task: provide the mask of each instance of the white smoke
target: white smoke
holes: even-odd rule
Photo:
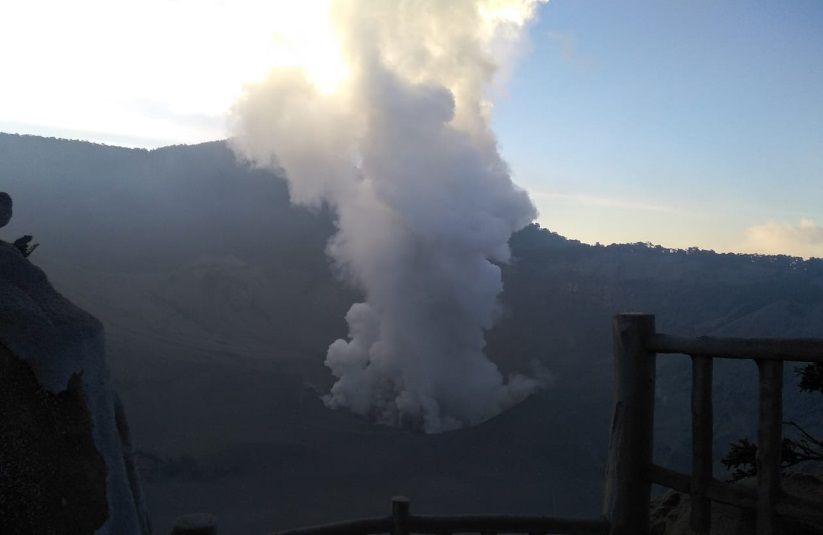
[[[484,356],[484,330],[493,326],[502,281],[498,263],[509,261],[509,236],[537,217],[527,194],[513,184],[489,126],[489,90],[502,58],[514,52],[521,30],[532,16],[538,0],[393,0],[389,2],[342,0],[331,5],[331,23],[337,34],[345,75],[333,92],[319,89],[305,69],[277,69],[263,82],[251,87],[234,109],[234,148],[254,164],[285,170],[293,202],[311,206],[327,204],[336,211],[338,231],[329,244],[328,253],[348,281],[363,290],[366,302],[354,304],[348,312],[349,340],[337,340],[329,347],[326,363],[337,380],[325,400],[329,407],[345,408],[383,423],[438,432],[479,423],[525,398],[539,386],[538,381],[517,374],[505,381],[497,367]]]

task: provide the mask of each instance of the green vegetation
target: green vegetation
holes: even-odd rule
[[[823,461],[823,440],[815,437],[800,425],[792,421],[785,421],[784,425],[792,437],[784,437],[782,445],[782,469],[788,468],[807,461]],[[731,444],[728,453],[720,460],[729,470],[733,470],[732,480],[737,480],[756,475],[757,471],[756,458],[758,445],[745,438]],[[800,379],[799,389],[804,392],[814,392],[823,393],[823,364],[814,363],[795,370]]]

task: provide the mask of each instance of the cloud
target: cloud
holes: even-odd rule
[[[104,0],[29,0],[3,2],[0,11],[0,47],[3,51],[3,82],[0,86],[0,116],[5,124],[17,124],[19,132],[52,134],[66,132],[97,141],[153,147],[173,143],[192,143],[226,137],[225,113],[242,92],[244,84],[261,80],[271,67],[309,63],[332,75],[328,62],[333,56],[323,47],[325,34],[317,15],[329,0],[123,0],[115,2]],[[155,102],[153,110],[146,110],[139,103]]]
[[[803,218],[796,224],[782,222],[770,221],[764,224],[751,226],[745,230],[745,238],[739,249],[746,252],[770,254],[785,254],[804,257],[823,257],[823,228],[815,220],[808,218]]]

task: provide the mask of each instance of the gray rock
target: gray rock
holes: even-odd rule
[[[650,535],[692,535],[689,527],[690,505],[690,496],[670,490],[662,496],[653,500],[650,518]],[[732,506],[718,503],[712,503],[712,522],[710,535],[755,535],[754,516],[752,512]],[[817,472],[817,475],[796,471],[783,476],[783,489],[788,494],[819,502],[823,508],[823,472]],[[786,520],[783,524],[783,532],[788,535],[823,535],[823,526],[817,525],[812,521]],[[755,482],[753,477],[737,484],[754,489]]]
[[[12,216],[12,200],[8,193],[4,192],[0,192],[0,228],[6,226],[9,222]]]
[[[99,321],[67,300],[52,287],[44,273],[24,258],[15,247],[0,240],[0,404],[0,533],[37,535],[51,533],[115,535],[146,535],[150,532],[141,489],[134,465],[124,414],[110,385],[105,358],[103,329]]]
[[[11,535],[34,535],[55,533],[57,526],[64,535],[91,535],[104,524],[108,515],[106,492],[106,464],[93,442],[91,417],[85,402],[80,375],[74,375],[65,391],[55,394],[48,392],[39,383],[31,368],[0,344],[0,482],[0,533]]]

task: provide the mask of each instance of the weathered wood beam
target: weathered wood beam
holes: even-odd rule
[[[740,486],[711,479],[707,488],[707,496],[713,501],[748,509],[754,509],[756,502],[756,496],[753,490],[740,487]],[[689,495],[691,489],[691,479],[689,475],[656,465],[651,467],[651,479],[655,483]]]
[[[217,535],[217,520],[213,515],[204,513],[196,513],[183,516],[176,519],[171,535]]]
[[[757,495],[755,489],[746,488],[736,484],[713,480],[709,483],[707,495],[713,501],[754,511],[757,503]],[[820,502],[784,494],[774,508],[779,517],[803,520],[823,525],[823,507]],[[651,469],[651,477],[653,482],[662,486],[684,493],[690,493],[691,476],[654,464]]]
[[[698,356],[710,356],[739,359],[783,360],[806,362],[823,362],[823,339],[785,339],[757,338],[749,339],[702,337],[693,338],[662,334],[654,334],[648,341],[648,350],[661,354],[667,354],[671,353]]]
[[[708,487],[713,478],[712,468],[713,464],[713,453],[712,449],[713,433],[713,409],[712,400],[713,362],[711,357],[695,356],[692,359],[692,390],[691,401],[692,423],[692,473],[690,493],[691,497],[690,526],[693,533],[699,535],[709,534],[711,524],[711,502],[708,496]]]
[[[782,405],[783,361],[761,360],[758,362],[759,374],[759,398],[758,443],[756,463],[757,473],[757,509],[756,518],[757,526],[756,535],[776,535],[779,531],[775,515],[775,508],[781,496],[780,483],[780,474],[782,439]]]
[[[386,517],[382,518],[353,520],[277,532],[276,535],[350,535],[354,534],[361,535],[373,535],[387,533],[391,532],[393,525],[393,517]]]
[[[447,535],[454,533],[481,533],[486,532],[536,534],[591,535],[609,535],[609,523],[604,520],[596,520],[534,516],[493,515],[429,516],[420,516],[408,515],[407,526],[410,532],[416,534]],[[378,519],[372,519],[343,522],[280,532],[275,535],[316,535],[367,534],[390,533],[394,528],[394,516]]]
[[[416,516],[412,515],[409,519],[409,527],[414,534],[462,533],[482,533],[486,532],[509,533],[533,533],[575,535],[607,535],[609,531],[609,522],[602,520],[591,520],[548,517],[516,516],[505,515],[499,516]]]
[[[410,502],[408,498],[400,496],[392,497],[392,516],[393,524],[392,535],[409,535],[410,531],[409,520]]]
[[[652,459],[655,368],[655,354],[648,349],[648,341],[655,331],[654,316],[645,314],[620,314],[613,317],[614,379],[614,405],[608,452],[604,507],[604,514],[611,525],[611,535],[644,535],[648,533],[651,483],[648,475]]]

